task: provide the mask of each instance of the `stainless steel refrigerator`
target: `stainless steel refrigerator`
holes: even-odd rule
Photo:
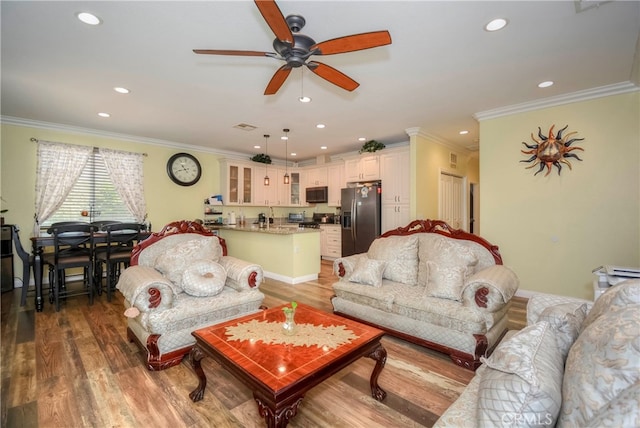
[[[380,180],[375,182],[349,183],[347,188],[341,189],[341,203],[342,219],[341,223],[342,239],[342,257],[354,254],[367,252],[374,239],[380,235],[381,227],[381,195],[382,189]]]

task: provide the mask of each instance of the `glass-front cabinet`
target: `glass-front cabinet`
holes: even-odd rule
[[[253,204],[253,185],[252,181],[253,171],[251,166],[237,163],[226,162],[221,162],[226,171],[223,184],[223,201],[225,205],[232,205]]]

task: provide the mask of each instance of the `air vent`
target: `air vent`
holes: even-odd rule
[[[237,129],[240,129],[246,131],[252,131],[256,129],[258,127],[244,123],[241,123],[234,126],[233,127]]]
[[[450,158],[450,167],[452,168],[456,168],[457,166],[457,154],[450,152],[449,156]]]

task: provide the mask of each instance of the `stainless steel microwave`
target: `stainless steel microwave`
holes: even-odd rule
[[[320,187],[310,187],[306,188],[306,203],[328,203],[328,186],[322,186]]]

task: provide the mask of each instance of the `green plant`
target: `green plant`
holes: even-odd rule
[[[372,153],[385,148],[385,144],[378,142],[374,140],[370,140],[363,144],[362,148],[359,151],[360,154],[365,153],[365,152]]]
[[[269,155],[264,154],[260,153],[262,154],[257,154],[249,159],[252,160],[252,161],[261,163],[270,164],[272,163],[272,161]]]
[[[291,313],[294,312],[297,307],[297,303],[294,301],[291,302],[291,307],[288,307],[286,306],[282,308],[283,312],[287,313]]]

